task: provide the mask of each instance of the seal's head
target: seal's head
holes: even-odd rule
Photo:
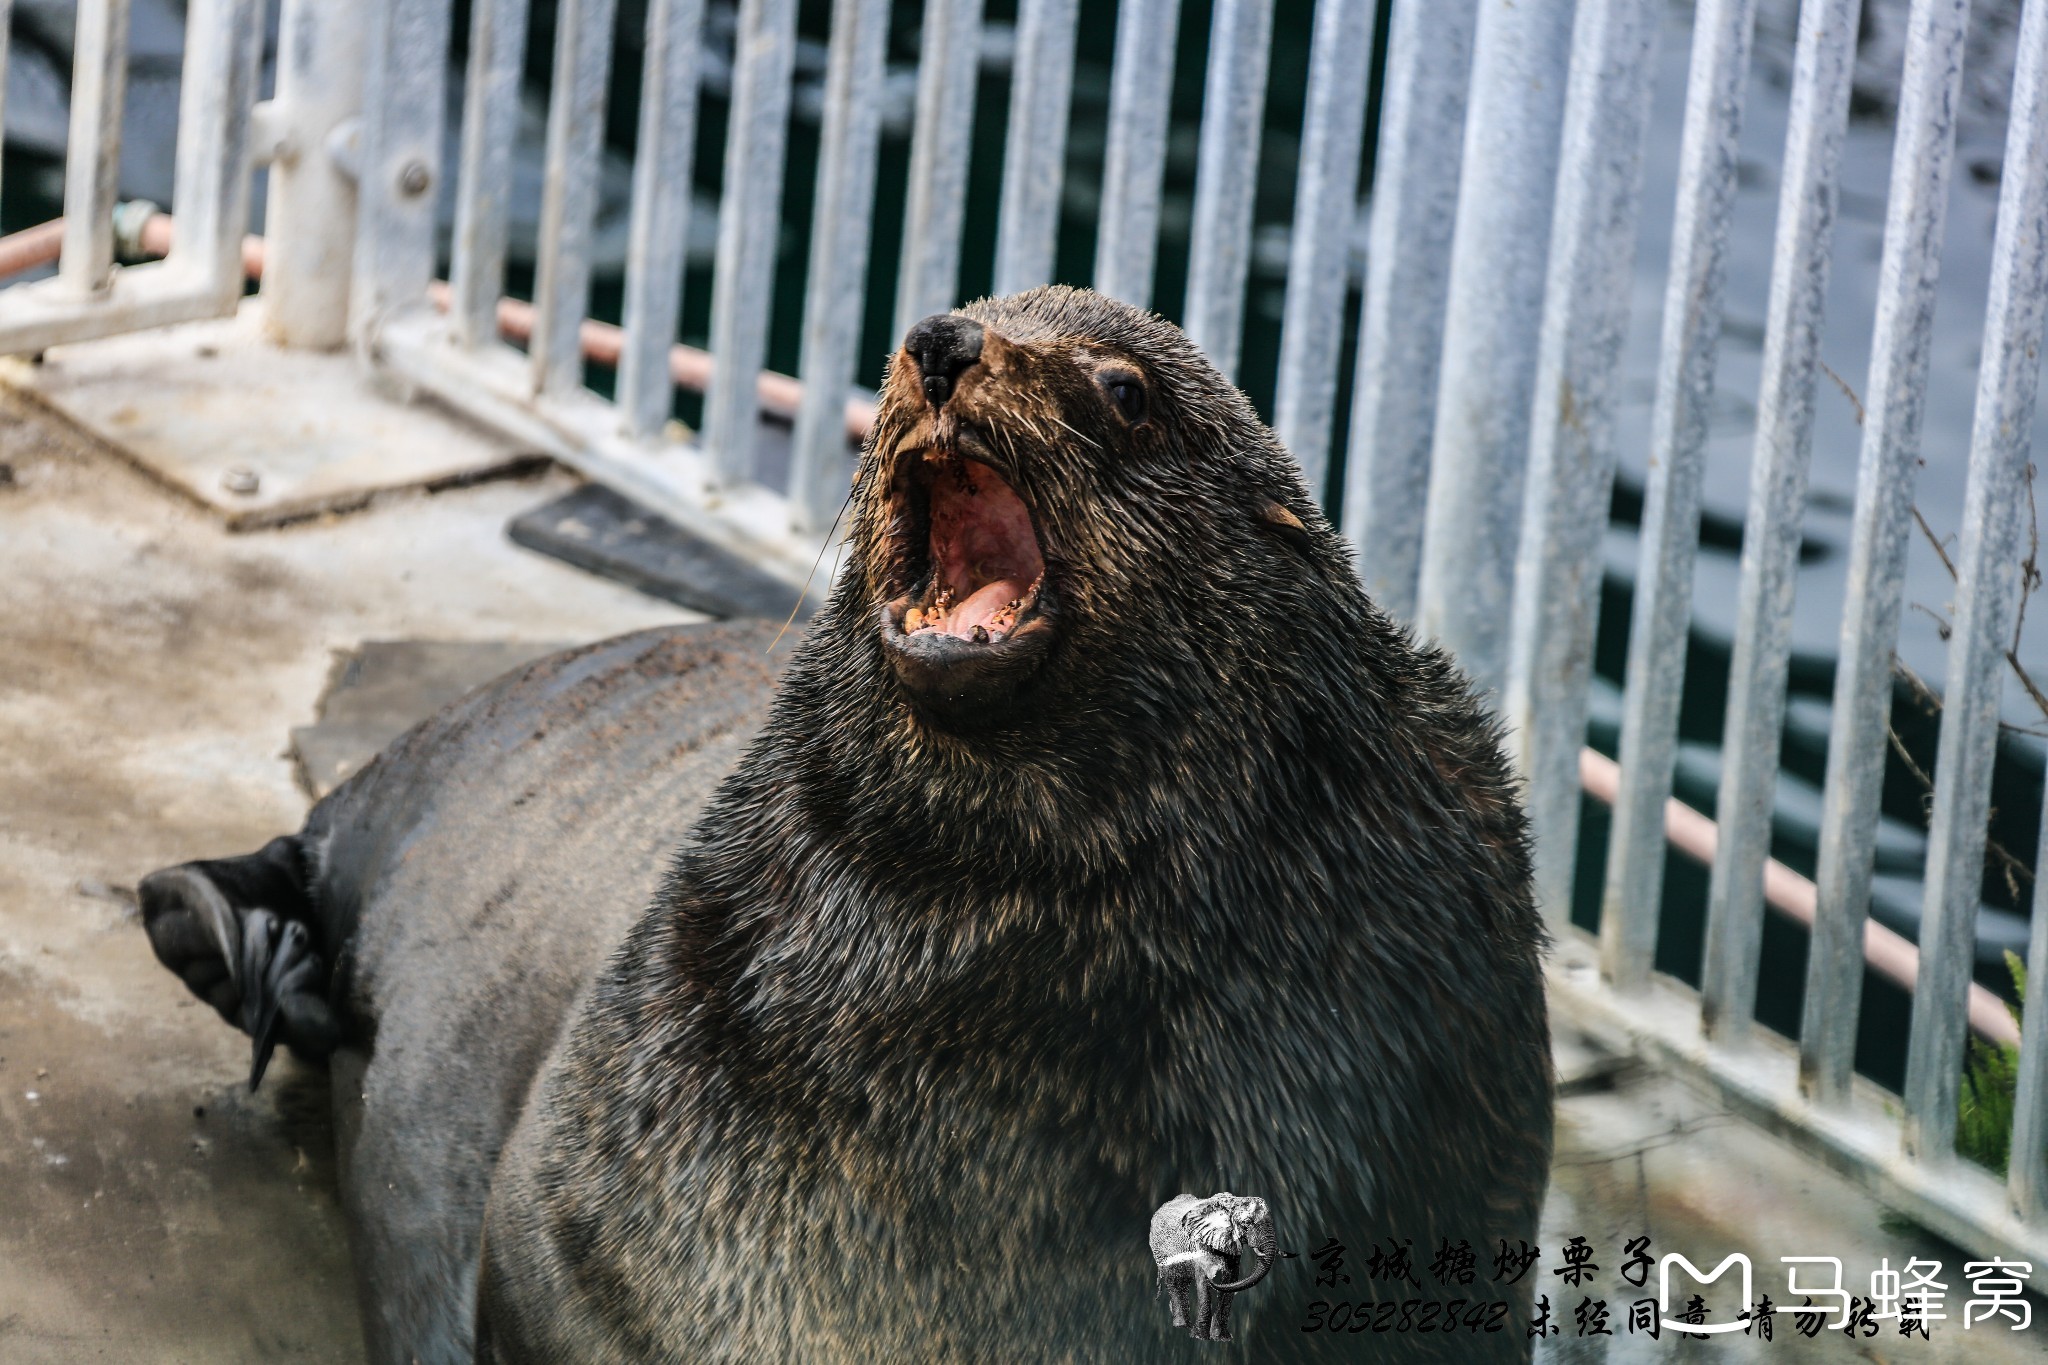
[[[1220,594],[1217,575],[1277,580],[1341,567],[1343,552],[1300,484],[1294,465],[1241,396],[1170,322],[1089,291],[1052,286],[926,318],[911,328],[893,361],[861,472],[855,537],[873,631],[920,719],[957,734],[1015,725],[1027,699],[1050,702],[1046,674],[1059,672],[1070,694],[1083,673],[1104,667],[1132,679],[1114,660],[1133,653],[1136,633],[1182,640],[1164,651],[1209,654],[1203,642],[1219,633],[1241,641],[1243,627],[1208,608],[1261,597],[1257,580]],[[1159,637],[1140,652],[1162,663]]]

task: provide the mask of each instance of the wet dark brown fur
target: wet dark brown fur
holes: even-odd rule
[[[857,483],[853,563],[785,679],[766,729],[712,804],[543,1073],[497,1173],[480,1287],[486,1360],[1180,1360],[1143,1246],[1150,1212],[1178,1191],[1226,1189],[1268,1200],[1287,1246],[1305,1253],[1333,1234],[1354,1247],[1348,1287],[1321,1291],[1299,1260],[1244,1297],[1240,1347],[1255,1359],[1360,1358],[1360,1342],[1297,1331],[1309,1298],[1372,1298],[1364,1242],[1412,1238],[1419,1274],[1441,1238],[1469,1239],[1482,1258],[1479,1284],[1437,1298],[1496,1297],[1484,1268],[1499,1237],[1534,1239],[1550,1149],[1550,1068],[1524,827],[1493,727],[1445,657],[1417,647],[1360,592],[1344,548],[1249,405],[1171,325],[1093,294],[1054,288],[967,307],[989,339],[936,421],[899,353]],[[1043,660],[989,728],[933,723],[897,685],[877,609],[915,586],[916,526],[902,539],[904,462],[963,444],[1016,488],[1037,525],[1054,623]],[[1380,1355],[1521,1358],[1527,1343],[1513,1321],[1502,1334],[1372,1338]],[[1101,380],[1135,372],[1146,390],[1143,421],[1124,421]]]
[[[1550,1067],[1525,828],[1494,728],[1454,667],[1374,609],[1288,457],[1237,391],[1168,323],[1087,292],[1046,289],[961,310],[984,326],[981,354],[936,413],[908,356],[895,359],[852,500],[852,562],[783,678],[758,735],[713,794],[643,913],[627,906],[654,869],[637,836],[604,853],[602,832],[673,808],[676,834],[766,703],[762,672],[737,662],[743,633],[608,646],[593,679],[667,658],[700,670],[692,691],[619,698],[518,678],[422,731],[316,810],[289,859],[322,952],[345,963],[332,994],[359,1071],[336,1074],[363,1111],[350,1193],[377,1358],[462,1359],[474,1301],[477,1360],[741,1362],[1311,1360],[1526,1359],[1525,1329],[1356,1335],[1300,1332],[1311,1300],[1511,1298],[1489,1274],[1497,1241],[1534,1240],[1551,1147]],[[937,656],[901,627],[927,571],[919,467],[964,457],[999,475],[1028,507],[1045,566],[1038,606],[988,652]],[[1234,1306],[1235,1344],[1193,1343],[1171,1327],[1146,1242],[1152,1212],[1177,1193],[1222,1190],[1267,1201],[1288,1259]],[[227,1013],[231,1008],[182,885],[161,881],[144,899],[158,953]],[[560,753],[573,801],[514,801],[501,749],[542,764],[556,724],[644,731],[627,766],[590,740]],[[253,857],[199,867],[239,908],[276,861]],[[1365,1256],[1390,1237],[1410,1241],[1419,1286],[1374,1283]],[[1444,1288],[1425,1269],[1443,1238],[1472,1244],[1476,1283]],[[693,775],[646,794],[668,724]],[[1321,1288],[1307,1254],[1333,1236],[1346,1244],[1345,1283]],[[734,687],[715,723],[675,706]]]

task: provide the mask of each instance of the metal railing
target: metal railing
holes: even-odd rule
[[[141,268],[115,270],[115,212],[129,41],[129,0],[84,0],[79,4],[64,194],[67,207],[61,266],[55,279],[7,289],[0,297],[0,355],[230,312],[242,293],[241,241],[248,219],[251,171],[259,159],[255,117],[257,61],[263,29],[261,0],[191,0],[175,166],[178,237],[167,259]],[[7,4],[0,4],[0,72],[6,65]]]
[[[1903,1119],[1851,1073],[1913,472],[1959,89],[1965,5],[1915,4],[1900,103],[1827,774],[1814,928],[1798,1054],[1754,1029],[1771,807],[1787,688],[1793,579],[1805,498],[1818,346],[1858,12],[1850,0],[1808,0],[1801,10],[1767,319],[1708,917],[1705,974],[1698,999],[1651,973],[1705,441],[1753,0],[1707,0],[1697,8],[1643,525],[1643,570],[1634,601],[1614,836],[1603,896],[1598,978],[1569,988],[1778,1128],[1822,1150],[1914,1215],[1963,1241],[2038,1258],[2048,1243],[2048,1002],[2031,981],[2008,1187],[1953,1153],[2000,676],[2017,601],[2023,493],[2048,271],[2041,179],[2048,166],[2048,3],[2025,6],[1984,341],[1919,953]],[[1509,458],[1527,458],[1528,483],[1501,477],[1494,447],[1437,439],[1430,531],[1444,484],[1485,505],[1480,525],[1520,521],[1505,707],[1529,790],[1543,901],[1559,919],[1569,902],[1599,563],[1597,537],[1614,468],[1610,399],[1631,248],[1654,0],[1582,0],[1577,12],[1554,203],[1467,159],[1450,277],[1455,301],[1468,203],[1552,236],[1541,325],[1493,342],[1534,356],[1534,394],[1505,366],[1481,389],[1454,390],[1455,333],[1447,337],[1441,403],[1486,398],[1534,416],[1526,447],[1507,437]],[[1452,556],[1434,584],[1426,560],[1420,618],[1455,648],[1464,644],[1455,612],[1471,610],[1465,576],[1489,588],[1497,566]],[[1508,125],[1555,117],[1527,81],[1509,83]],[[2031,960],[2048,961],[2048,908],[2036,890]],[[1476,69],[1505,10],[1481,6]],[[1469,151],[1496,136],[1475,93]]]
[[[1953,152],[1964,5],[1924,0],[1913,7],[1836,682],[1805,1012],[1798,1050],[1755,1024],[1770,822],[1787,685],[1793,577],[1856,29],[1855,0],[1804,0],[1778,202],[1701,992],[1653,973],[1710,409],[1757,0],[1698,0],[1680,162],[1597,959],[1569,920],[1615,413],[1661,0],[1480,5],[1476,0],[1395,0],[1386,53],[1355,374],[1339,374],[1375,5],[1319,0],[1295,189],[1275,425],[1320,487],[1335,446],[1346,452],[1340,521],[1383,605],[1451,647],[1482,686],[1502,699],[1536,832],[1540,894],[1560,937],[1555,997],[1626,1030],[1875,1192],[1972,1249],[2048,1261],[2048,969],[2032,974],[2006,1187],[1952,1155],[2000,670],[2013,627],[2024,529],[2019,521],[2048,284],[2048,0],[2026,0],[1986,315],[1902,1116],[1852,1071],[1893,652],[1935,280]],[[587,312],[614,0],[559,0],[533,327],[523,351],[498,339],[527,0],[475,0],[459,131],[460,164],[442,166],[450,0],[287,0],[284,51],[314,53],[310,69],[284,63],[274,108],[253,101],[253,0],[193,0],[177,199],[178,248],[163,264],[109,273],[124,0],[84,0],[66,206],[71,224],[58,279],[0,292],[0,352],[225,311],[252,166],[273,164],[271,250],[286,266],[264,283],[302,325],[289,339],[318,345],[347,333],[375,373],[443,400],[798,581],[809,569],[846,487],[845,398],[853,382],[876,201],[889,0],[835,0],[809,253],[792,470],[780,488],[762,483],[754,443],[774,283],[798,11],[792,0],[740,0],[713,285],[711,374],[701,437],[678,441],[668,421],[691,189],[705,0],[652,0],[645,35],[616,401],[583,384],[579,331]],[[1216,0],[1189,230],[1187,294],[1164,303],[1233,374],[1244,333],[1272,0]],[[983,0],[927,0],[894,309],[898,329],[958,301]],[[1151,305],[1162,205],[1177,0],[1125,0],[1118,9],[1093,283]],[[1020,0],[999,205],[994,278],[1001,291],[1043,282],[1053,272],[1078,8],[1073,0]],[[436,309],[436,186],[458,178],[451,287]],[[2048,962],[2048,907],[2037,890],[2032,919],[2034,963]],[[1340,389],[1351,393],[1348,432],[1335,431]]]

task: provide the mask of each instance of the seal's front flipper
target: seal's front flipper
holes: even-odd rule
[[[251,1090],[256,1087],[279,1040],[306,1056],[325,1057],[339,1041],[339,1027],[326,998],[328,974],[305,923],[312,909],[299,881],[296,840],[279,838],[258,853],[241,858],[187,863],[151,874],[138,887],[145,927],[159,960],[227,1021],[252,1036]]]

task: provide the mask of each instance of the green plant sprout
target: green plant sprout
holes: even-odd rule
[[[1974,1038],[1970,1042],[1959,1103],[1956,1150],[1961,1155],[2004,1176],[2008,1166],[2015,1105],[2019,1054],[2017,1045],[1985,1042]],[[2026,986],[2026,965],[2010,949],[2003,954],[2018,997],[2024,999]],[[2006,1003],[2017,1026],[2022,1015],[2018,1004]]]

